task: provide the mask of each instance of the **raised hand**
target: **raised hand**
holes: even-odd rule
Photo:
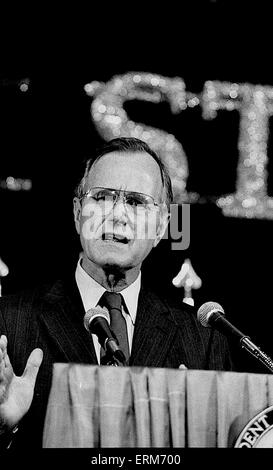
[[[38,371],[43,358],[43,353],[41,349],[37,348],[32,351],[29,357],[24,371],[21,377],[15,375],[7,353],[7,339],[5,335],[0,336],[0,434],[13,428],[27,412],[32,402],[35,383]]]

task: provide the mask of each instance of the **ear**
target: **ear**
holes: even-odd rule
[[[171,216],[171,215],[168,211],[167,207],[166,207],[162,209],[161,210],[159,218],[159,222],[157,228],[156,237],[153,245],[155,248],[163,237],[165,233],[169,223]]]
[[[74,220],[77,233],[80,234],[80,228],[81,210],[81,205],[79,199],[76,197],[74,197],[73,200],[73,204]]]

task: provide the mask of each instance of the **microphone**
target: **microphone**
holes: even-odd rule
[[[87,331],[97,335],[100,344],[111,357],[119,361],[124,364],[126,360],[125,356],[123,352],[118,345],[118,341],[115,335],[110,328],[110,315],[106,308],[97,307],[89,309],[86,313],[84,317],[84,325]]]
[[[228,321],[225,317],[225,313],[222,306],[215,302],[206,302],[199,308],[197,313],[197,317],[202,326],[207,327],[212,327],[225,334],[235,336],[239,341],[241,347],[245,349],[253,356],[258,360],[264,364],[272,373],[273,371],[273,360],[249,339],[251,338],[243,333]]]

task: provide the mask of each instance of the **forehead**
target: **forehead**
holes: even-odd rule
[[[116,151],[103,155],[91,168],[87,180],[88,187],[93,187],[97,186],[110,187],[116,189],[124,189],[147,193],[155,196],[161,192],[162,188],[161,174],[160,169],[157,163],[151,155],[145,152],[133,152],[127,151],[120,152]]]

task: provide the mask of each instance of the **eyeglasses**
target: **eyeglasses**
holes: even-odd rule
[[[121,199],[125,205],[131,209],[139,211],[148,211],[160,206],[155,201],[153,197],[142,193],[131,191],[113,189],[109,188],[99,187],[94,187],[85,192],[79,199],[90,198],[107,209],[111,209],[116,204],[119,199]]]

